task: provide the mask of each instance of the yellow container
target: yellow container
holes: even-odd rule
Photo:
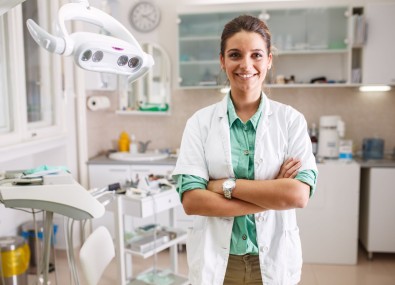
[[[0,284],[3,285],[27,285],[27,270],[29,266],[30,256],[30,251],[28,246],[26,242],[22,237],[17,236],[15,237],[0,237],[0,251],[1,265],[2,267],[0,271]],[[5,283],[3,284],[3,279]]]
[[[126,132],[122,132],[120,135],[118,142],[118,151],[121,152],[129,152],[129,148],[130,140],[129,136]]]

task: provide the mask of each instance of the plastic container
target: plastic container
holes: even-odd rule
[[[376,160],[383,159],[384,157],[384,140],[379,138],[367,138],[363,139],[363,146],[362,144],[363,150],[363,159],[366,160]]]
[[[130,140],[129,136],[126,132],[122,132],[120,135],[118,142],[118,151],[121,152],[129,152],[129,148]]]
[[[340,140],[339,145],[339,158],[340,160],[351,161],[353,157],[353,141],[351,140]]]
[[[34,224],[32,221],[25,223],[21,226],[22,231],[21,233],[22,237],[26,240],[30,249],[30,257],[28,273],[33,274],[37,274],[37,258],[36,241],[36,237]],[[37,221],[37,229],[38,233],[37,234],[39,241],[40,248],[38,252],[39,258],[42,253],[42,245],[44,241],[44,229],[42,221]],[[51,253],[49,261],[49,272],[55,271],[54,249],[54,245],[57,239],[54,238],[51,243],[52,244],[51,249]],[[53,233],[55,237],[57,232],[58,226],[53,224]]]
[[[30,255],[30,251],[28,246],[26,242],[22,237],[18,236],[11,237],[0,237],[0,256],[1,260],[0,281],[0,285],[28,285],[27,270],[29,266]]]
[[[139,153],[138,152],[138,145],[136,140],[136,136],[133,134],[132,133],[129,147],[129,152],[133,154]]]

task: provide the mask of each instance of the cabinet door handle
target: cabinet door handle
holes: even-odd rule
[[[148,169],[134,169],[131,171],[136,172],[144,173],[148,173],[153,172]]]
[[[127,172],[127,170],[125,169],[109,169],[110,172]]]

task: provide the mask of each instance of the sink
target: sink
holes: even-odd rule
[[[152,152],[139,153],[119,152],[111,153],[109,156],[110,159],[125,161],[137,162],[142,161],[153,161],[160,160],[168,158],[168,154],[166,153],[158,153],[151,151]]]

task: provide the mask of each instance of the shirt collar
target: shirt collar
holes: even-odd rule
[[[234,122],[238,119],[242,122],[240,118],[238,116],[235,110],[235,108],[233,102],[232,103],[230,92],[229,93],[227,105],[228,114],[229,126],[231,127]],[[249,120],[253,126],[256,131],[257,126],[263,110],[263,101],[265,100],[262,100],[262,92],[261,94],[261,98],[259,106],[256,112]]]

